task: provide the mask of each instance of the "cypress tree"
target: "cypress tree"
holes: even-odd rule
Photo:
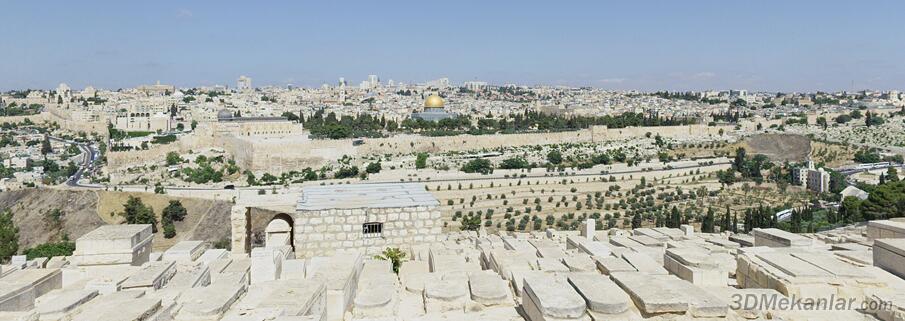
[[[709,207],[707,212],[704,218],[703,218],[701,230],[705,233],[713,233],[714,231],[714,220],[715,220],[713,208]]]
[[[733,233],[738,233],[737,224],[737,214],[734,214],[732,220],[732,226],[731,228]]]

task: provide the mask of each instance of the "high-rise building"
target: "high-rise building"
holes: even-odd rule
[[[237,83],[237,90],[241,91],[250,90],[252,89],[252,79],[243,75],[238,78]]]
[[[450,83],[449,84],[449,79],[444,77],[445,78],[441,78],[434,80],[428,81],[426,84],[427,86],[442,89],[448,88]]]
[[[743,98],[747,96],[748,95],[748,91],[746,90],[730,90],[729,92],[729,96],[732,97],[736,97]]]
[[[368,77],[368,81],[367,81],[370,87],[371,88],[375,88],[379,86],[379,79],[377,75],[369,75]]]
[[[464,87],[469,90],[474,91],[480,90],[486,87],[487,87],[487,82],[479,81],[469,81],[464,83]]]

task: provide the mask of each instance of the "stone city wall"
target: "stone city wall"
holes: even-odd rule
[[[265,136],[240,136],[219,134],[201,125],[194,134],[183,137],[180,142],[143,151],[108,153],[108,164],[114,169],[149,162],[162,160],[169,151],[185,152],[189,150],[213,147],[221,148],[234,158],[239,166],[259,174],[265,172],[274,174],[311,167],[316,168],[340,158],[344,155],[355,156],[394,154],[407,154],[420,152],[469,151],[514,146],[540,145],[570,143],[615,141],[643,137],[648,134],[670,138],[685,139],[699,137],[717,137],[721,128],[726,134],[733,130],[732,126],[687,125],[681,126],[637,127],[610,129],[605,126],[597,126],[587,129],[565,132],[513,134],[499,135],[463,135],[436,137],[413,135],[399,135],[387,138],[365,139],[362,145],[354,146],[352,139],[328,140],[310,140],[307,135]]]
[[[722,125],[724,126],[708,126],[704,124],[691,124],[693,125],[669,126],[645,127],[608,128],[605,126],[595,126],[591,129],[595,142],[601,142],[619,140],[643,137],[649,133],[652,137],[658,135],[665,138],[682,139],[706,137],[716,137],[720,136],[720,129],[726,134],[734,131],[734,126]]]
[[[19,123],[23,122],[27,119],[34,123],[39,123],[46,122],[57,123],[62,129],[74,132],[96,133],[105,137],[107,135],[106,122],[92,122],[74,121],[67,117],[61,112],[54,108],[46,107],[46,111],[40,113],[35,115],[17,116],[0,116],[0,123]]]
[[[615,141],[643,137],[648,133],[665,137],[681,139],[700,137],[717,137],[721,128],[726,134],[733,130],[732,126],[687,125],[683,126],[638,127],[609,129],[605,126],[597,126],[587,129],[565,132],[492,135],[464,135],[433,137],[414,135],[399,135],[387,138],[365,139],[362,145],[354,146],[352,139],[328,140],[312,140],[299,136],[291,136],[272,138],[264,137],[230,136],[219,140],[227,152],[232,155],[240,166],[258,173],[263,172],[278,173],[310,167],[319,167],[344,155],[355,156],[394,154],[405,154],[421,152],[466,151],[498,148],[502,147],[570,143]]]
[[[108,151],[106,154],[107,162],[107,166],[109,170],[116,170],[151,164],[165,160],[166,154],[172,152],[182,153],[181,143],[175,142],[170,144],[158,145],[153,145],[146,150],[119,151],[119,152]]]
[[[37,123],[41,123],[47,119],[48,114],[47,112],[43,112],[35,115],[19,116],[0,116],[0,123],[9,123],[11,124],[24,122],[27,119],[32,122]]]
[[[464,135],[433,137],[414,135],[399,135],[387,138],[365,139],[365,144],[357,147],[357,151],[359,155],[398,153],[433,152],[458,151],[489,149],[510,146],[538,145],[568,143],[589,142],[593,140],[591,129],[585,129],[576,131],[541,133],[510,134],[492,135]]]
[[[762,129],[766,129],[773,125],[777,125],[778,126],[783,124],[783,119],[769,119],[758,116],[750,118],[741,120],[739,123],[740,126],[743,131],[752,132],[757,130],[757,126],[760,125]]]
[[[300,170],[306,167],[317,168],[333,160],[338,159],[345,155],[355,155],[356,152],[350,140],[310,140],[305,136],[292,135],[284,137],[239,137],[229,136],[222,139],[223,147],[226,152],[233,156],[239,166],[257,173],[265,172],[280,173],[292,170]]]
[[[108,137],[107,122],[106,118],[98,121],[88,121],[74,120],[69,113],[48,105],[45,109],[45,120],[52,122],[56,122],[61,128],[73,132],[95,133],[103,137]]]
[[[721,129],[727,134],[734,130],[734,126],[710,126],[694,124],[696,125],[645,127],[633,127],[609,129],[605,126],[593,126],[593,128],[564,132],[513,134],[489,135],[465,135],[434,137],[428,137],[416,135],[400,135],[388,138],[370,139],[365,139],[365,144],[356,148],[357,155],[385,154],[425,152],[461,151],[488,149],[510,146],[543,145],[552,144],[590,142],[605,142],[643,137],[648,133],[664,137],[682,139],[699,137],[718,136]]]
[[[370,255],[377,255],[388,247],[408,248],[413,244],[430,244],[438,241],[441,231],[440,211],[435,207],[407,207],[401,208],[338,209],[296,212],[292,214],[294,222],[294,243],[296,257],[307,257],[329,255],[340,249],[354,249]],[[383,222],[382,235],[364,236],[362,225],[367,222]]]
[[[142,150],[122,151],[116,152],[108,150],[106,154],[107,162],[107,168],[113,171],[137,166],[148,165],[164,161],[166,156],[170,152],[176,152],[181,154],[185,154],[195,150],[201,150],[209,148],[222,148],[222,146],[213,143],[213,140],[208,137],[193,134],[182,136],[176,141],[168,144],[151,144],[147,150]]]

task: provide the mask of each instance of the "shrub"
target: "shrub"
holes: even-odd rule
[[[162,215],[164,218],[168,218],[172,221],[183,221],[187,214],[187,211],[181,203],[180,201],[176,200],[170,200],[168,206],[163,209]]]
[[[474,173],[489,174],[493,172],[493,169],[489,160],[483,159],[473,159],[464,165],[461,169],[463,172],[470,173]]]
[[[383,251],[381,255],[375,256],[375,259],[383,260],[387,260],[391,261],[394,273],[398,274],[402,261],[406,257],[406,253],[401,251],[399,248],[388,248]]]
[[[378,173],[382,170],[382,166],[380,162],[379,161],[377,162],[373,162],[368,164],[366,168],[366,172],[370,174]]]
[[[75,248],[75,242],[63,241],[62,242],[52,243],[45,243],[26,250],[24,252],[28,260],[43,257],[66,256],[71,256]]]
[[[12,217],[12,212],[8,210],[0,211],[0,262],[4,262],[17,253],[18,249],[18,228],[13,224]]]
[[[165,219],[163,221],[163,229],[164,237],[168,239],[175,237],[176,233],[175,226],[171,220]]]
[[[125,218],[125,223],[130,224],[152,224],[152,230],[155,234],[157,231],[157,219],[152,208],[144,204],[141,199],[130,195],[124,206],[124,211],[118,214]]]

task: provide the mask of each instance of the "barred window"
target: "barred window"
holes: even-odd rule
[[[367,236],[380,237],[382,234],[383,223],[377,222],[371,222],[367,223],[363,223],[363,233],[367,238]]]

